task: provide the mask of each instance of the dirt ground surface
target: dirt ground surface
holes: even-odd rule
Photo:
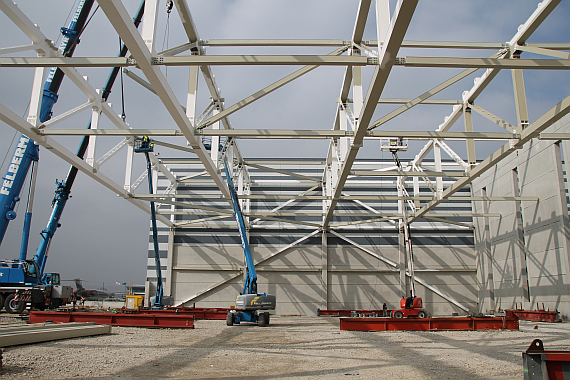
[[[449,379],[460,380],[523,379],[522,353],[536,337],[542,339],[546,350],[559,350],[570,349],[570,323],[546,323],[521,321],[519,331],[348,332],[339,330],[339,319],[334,317],[283,317],[273,316],[268,327],[244,324],[227,327],[225,321],[198,320],[192,330],[124,328],[115,326],[110,335],[79,338],[4,348],[2,380],[39,378],[46,379],[80,378],[101,379],[381,379]]]

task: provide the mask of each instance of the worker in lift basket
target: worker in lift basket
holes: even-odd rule
[[[383,315],[385,318],[388,314],[387,309],[387,305],[385,301],[383,304]]]
[[[145,148],[150,147],[152,150],[154,147],[154,141],[152,140],[147,136],[143,136],[142,141],[142,147]]]

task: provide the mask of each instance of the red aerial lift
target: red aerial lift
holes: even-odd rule
[[[404,230],[406,246],[409,256],[410,288],[411,288],[409,297],[402,297],[400,301],[400,309],[392,310],[391,315],[392,318],[428,318],[428,312],[423,307],[422,297],[415,297],[415,281],[413,265],[413,255],[410,226],[405,222]],[[381,142],[381,150],[391,152],[399,171],[402,172],[403,170],[402,166],[397,154],[398,151],[406,151],[408,147],[407,139],[399,138],[392,138],[385,142]]]
[[[421,318],[428,318],[428,312],[422,308],[423,306],[422,298],[414,296],[411,290],[411,296],[405,298],[403,297],[400,301],[400,309],[393,310],[391,314],[391,318],[414,318],[412,317]]]

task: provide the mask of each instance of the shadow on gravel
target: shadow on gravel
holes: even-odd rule
[[[88,377],[91,379],[97,379],[101,380],[106,379],[160,379],[164,378],[173,379],[177,379],[169,374],[179,370],[181,366],[169,365],[169,361],[177,357],[183,357],[188,360],[183,365],[187,365],[209,355],[217,350],[225,347],[225,343],[239,336],[247,331],[247,329],[240,329],[235,326],[230,328],[220,324],[221,331],[215,336],[206,338],[192,344],[182,347],[176,351],[168,353],[168,356],[158,356],[141,365],[126,368],[111,375]],[[260,328],[255,325],[248,325],[252,327]],[[247,325],[243,324],[244,328]]]
[[[454,379],[487,380],[501,378],[507,378],[498,373],[491,378],[483,375],[477,374],[475,370],[471,371],[465,370],[444,361],[436,361],[436,356],[422,353],[410,346],[411,342],[394,342],[379,335],[375,336],[371,340],[363,339],[364,335],[360,332],[350,332],[355,335],[360,339],[364,341],[367,346],[373,343],[379,343],[379,348],[390,355],[393,359],[392,366],[397,366],[412,367],[423,373],[422,379]],[[439,347],[429,347],[432,342],[448,345],[449,355],[457,355],[457,350],[462,349],[477,354],[487,356],[489,359],[502,360],[495,355],[496,350],[489,352],[488,347],[481,347],[476,344],[482,341],[489,341],[488,337],[475,341],[470,340],[462,341],[457,341],[449,336],[441,336],[436,332],[402,331],[397,332],[418,336],[425,339],[426,342],[417,342],[417,348],[434,352],[446,350]],[[520,364],[520,371],[522,377],[522,358]],[[413,352],[413,359],[410,361],[410,353]],[[376,332],[367,332],[366,334],[376,334]],[[470,358],[464,357],[466,363]],[[441,352],[436,355],[441,356]],[[507,361],[509,364],[513,361]]]

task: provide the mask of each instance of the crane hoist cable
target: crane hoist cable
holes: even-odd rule
[[[121,91],[121,100],[122,112],[121,117],[124,123],[126,120],[125,108],[124,93],[123,73],[123,71],[119,69],[120,73]],[[123,45],[122,42],[120,35],[119,37],[119,49],[121,49]]]
[[[75,38],[72,42],[71,48],[74,48],[75,46],[75,45],[79,44],[80,40],[79,38],[87,27],[93,17],[99,8],[100,6],[98,5],[86,22],[82,29],[78,32],[76,39]]]
[[[173,6],[173,1],[171,0],[167,0],[166,4],[167,12],[167,20],[165,28],[165,34],[163,39],[163,43],[162,50],[164,51],[168,49],[169,35],[170,27],[170,16]],[[165,76],[167,77],[168,70],[168,66],[165,66]]]

